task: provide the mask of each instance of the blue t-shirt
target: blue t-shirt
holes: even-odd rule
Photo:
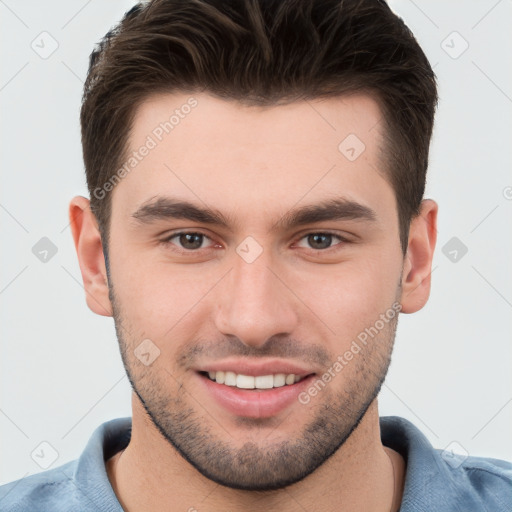
[[[407,463],[404,492],[400,512],[442,512],[446,511],[471,512],[512,512],[512,463],[496,459],[458,455],[451,452],[433,448],[425,436],[409,421],[396,416],[380,417],[382,443],[400,453]],[[95,430],[80,458],[58,467],[14,481],[0,487],[0,510],[4,512],[62,512],[66,511],[95,512],[123,512],[109,481],[104,462],[127,445],[131,435],[131,417],[108,421]]]

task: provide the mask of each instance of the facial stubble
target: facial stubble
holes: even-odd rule
[[[296,438],[271,443],[267,436],[258,442],[248,441],[239,447],[234,447],[234,438],[223,423],[223,418],[216,418],[210,414],[202,396],[195,396],[171,373],[170,369],[157,364],[145,366],[135,357],[134,350],[139,342],[129,332],[122,309],[110,283],[110,297],[118,340],[124,366],[133,389],[151,421],[163,437],[175,449],[169,453],[178,453],[205,477],[219,484],[230,488],[251,491],[268,491],[281,489],[304,479],[328,460],[346,441],[359,425],[369,407],[377,396],[385,379],[390,363],[398,319],[398,312],[373,339],[361,349],[333,381],[345,379],[344,385],[337,386],[342,391],[334,391],[336,384],[329,383],[308,404],[311,417]],[[266,422],[245,418],[238,424],[248,430],[261,428]],[[281,422],[292,421],[292,410]],[[307,407],[298,402],[291,408]]]

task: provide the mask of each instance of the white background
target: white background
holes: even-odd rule
[[[53,468],[79,456],[94,429],[108,419],[131,415],[129,384],[122,367],[112,319],[94,315],[87,308],[67,217],[68,200],[76,194],[87,195],[80,145],[79,106],[90,53],[94,45],[131,5],[132,1],[101,2],[97,0],[47,1],[0,1],[2,69],[0,84],[2,163],[0,203],[1,240],[0,319],[1,336],[0,484],[43,470],[30,455],[45,440],[57,453]],[[400,415],[414,422],[436,447],[443,448],[456,440],[456,451],[512,460],[512,361],[511,328],[512,292],[511,201],[512,83],[510,62],[512,5],[511,0],[450,1],[394,0],[391,7],[405,19],[427,54],[439,79],[440,101],[432,149],[427,195],[439,203],[438,245],[433,263],[432,292],[428,305],[415,315],[401,315],[391,370],[380,397],[381,415]],[[44,264],[31,251],[41,237],[48,237],[59,251]],[[44,30],[60,45],[53,54],[44,60],[31,47],[32,41],[39,45]],[[453,236],[466,245],[468,252],[454,264],[441,250]]]

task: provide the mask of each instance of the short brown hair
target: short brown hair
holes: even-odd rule
[[[384,173],[395,191],[402,251],[406,253],[410,220],[418,214],[425,187],[429,148],[437,102],[436,80],[428,60],[409,29],[383,0],[247,0],[243,1],[201,0],[155,0],[138,4],[125,14],[121,22],[106,34],[91,55],[81,110],[82,147],[88,187],[91,197],[91,208],[97,218],[105,248],[108,241],[111,201],[110,193],[98,198],[97,190],[107,183],[126,160],[128,140],[137,108],[150,95],[160,92],[207,92],[217,97],[254,105],[268,105],[361,92],[372,94],[379,102],[384,118],[386,168]]]

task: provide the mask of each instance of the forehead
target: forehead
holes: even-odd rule
[[[169,195],[206,203],[231,215],[250,216],[257,212],[279,215],[297,203],[309,204],[320,198],[344,197],[379,209],[379,204],[395,207],[394,194],[384,175],[381,154],[381,112],[377,102],[368,95],[353,95],[320,100],[302,101],[270,107],[245,106],[235,101],[219,99],[204,93],[196,94],[176,93],[155,95],[144,102],[137,109],[128,144],[131,164],[126,166],[124,177],[113,191],[113,209],[128,215],[154,196]]]
[[[187,144],[215,148],[219,142],[233,147],[242,144],[301,144],[306,148],[313,145],[338,150],[338,143],[348,134],[356,135],[363,142],[379,137],[382,114],[377,101],[367,94],[353,94],[329,98],[298,101],[286,104],[266,106],[248,106],[234,100],[220,99],[205,93],[196,94],[177,93],[173,94],[157,94],[149,97],[137,108],[129,145],[136,146],[146,135],[151,135],[159,142],[177,143],[187,139]]]

